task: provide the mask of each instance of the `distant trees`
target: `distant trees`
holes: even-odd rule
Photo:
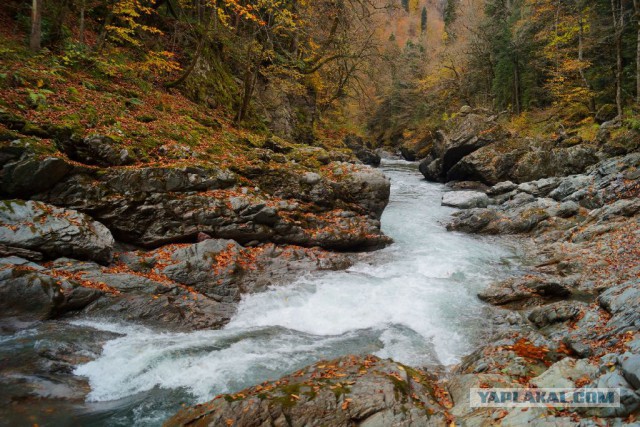
[[[428,14],[426,6],[423,6],[421,14],[421,33],[423,34],[426,32],[427,28]],[[639,0],[635,0],[637,1]]]
[[[626,108],[640,102],[640,1],[604,0],[483,0],[484,14],[473,22],[458,23],[468,12],[459,8],[454,0],[449,0],[444,9],[444,19],[452,51],[457,43],[465,46],[466,65],[461,67],[459,88],[472,88],[477,95],[488,93],[491,107],[501,110],[505,109],[518,113],[528,109],[542,107],[556,107],[564,114],[596,117],[600,120],[623,116]],[[472,96],[481,105],[486,105],[487,96]],[[460,100],[468,95],[469,90],[458,93]]]

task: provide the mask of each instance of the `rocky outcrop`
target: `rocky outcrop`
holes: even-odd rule
[[[583,240],[593,233],[602,232],[603,222],[607,222],[612,216],[631,217],[640,211],[640,206],[636,199],[638,193],[637,169],[640,164],[640,154],[634,153],[621,158],[616,158],[604,161],[592,167],[584,175],[575,175],[564,178],[547,178],[522,184],[512,191],[504,192],[507,187],[489,189],[489,194],[494,194],[491,202],[494,206],[463,211],[457,214],[448,226],[448,229],[493,234],[505,234],[531,232],[559,222],[564,224],[567,230],[576,227],[572,240]],[[578,230],[580,222],[584,225],[584,229]],[[582,219],[581,213],[588,216]]]
[[[41,267],[33,267],[17,259],[8,264],[3,263],[3,268],[0,272],[0,304],[3,318],[9,317],[16,318],[23,322],[29,321],[53,319],[72,311],[81,310],[103,295],[102,290],[83,287],[78,283],[46,274]]]
[[[370,149],[365,142],[363,138],[353,134],[348,134],[344,140],[345,145],[351,150],[352,150],[355,155],[363,164],[378,167],[381,162],[381,157],[375,152]]]
[[[76,211],[58,208],[41,202],[14,200],[5,200],[0,202],[0,244],[6,248],[17,247],[16,254],[23,254],[19,250],[26,250],[42,254],[49,259],[64,256],[93,260],[103,263],[109,263],[113,256],[114,240],[110,232],[105,226],[85,215]]]
[[[308,174],[299,185],[301,189],[294,199],[285,199],[260,192],[253,188],[238,186],[239,178],[234,174],[224,170],[208,167],[151,167],[128,169],[82,170],[70,175],[47,191],[34,196],[39,200],[87,213],[106,225],[117,239],[147,247],[154,247],[173,242],[195,241],[195,236],[201,232],[220,238],[230,238],[242,243],[256,241],[294,244],[308,247],[319,246],[332,249],[352,249],[382,246],[389,240],[380,233],[379,217],[388,200],[389,182],[381,173],[353,165],[338,166],[341,174],[332,181],[319,175],[314,179]],[[309,206],[304,203],[318,197],[325,198],[325,206]]]
[[[418,426],[448,426],[445,410],[446,403],[439,404],[443,396],[435,381],[423,372],[391,361],[369,356],[365,358],[351,356],[336,360],[320,362],[274,382],[269,382],[232,394],[220,396],[210,402],[185,409],[166,422],[165,426],[183,426],[195,423],[202,426],[239,425],[245,426],[282,425],[301,426],[308,425],[347,426],[386,426],[395,425]]]
[[[102,135],[94,135],[83,139],[77,138],[62,139],[57,142],[61,151],[67,155],[70,159],[78,161],[85,164],[107,167],[112,166],[120,166],[132,164],[134,160],[131,156],[128,149],[121,147],[110,137]]]
[[[508,132],[495,121],[495,117],[488,117],[480,114],[471,113],[467,114],[460,114],[447,122],[445,129],[437,132],[431,154],[420,164],[420,170],[428,180],[443,181],[447,179],[447,175],[452,168],[465,157],[483,147],[505,139],[509,137]],[[460,180],[467,180],[467,178],[460,178]]]
[[[309,271],[345,269],[351,265],[351,259],[348,255],[328,253],[318,249],[269,245],[253,248],[244,248],[232,240],[206,239],[199,243],[167,246],[151,252],[138,251],[119,253],[114,263],[109,266],[66,258],[60,258],[43,266],[15,256],[0,259],[0,298],[5,309],[1,318],[12,317],[24,320],[57,318],[70,312],[87,317],[97,317],[116,321],[127,320],[152,326],[183,330],[218,328],[228,322],[244,294],[265,290],[269,286],[286,283]]]
[[[427,180],[436,181],[477,181],[490,185],[509,180],[518,183],[527,182],[554,176],[559,177],[582,173],[590,166],[605,158],[629,153],[637,144],[640,139],[635,135],[628,135],[618,144],[627,148],[617,150],[612,147],[619,143],[612,142],[609,137],[600,137],[591,142],[583,141],[579,136],[562,134],[552,139],[543,140],[509,135],[496,121],[496,116],[490,116],[484,112],[461,112],[446,123],[443,129],[436,132],[437,137],[429,154],[420,165],[420,170]]]

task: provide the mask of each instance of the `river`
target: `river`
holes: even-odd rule
[[[182,405],[205,401],[222,392],[233,392],[268,379],[274,379],[319,360],[350,354],[374,354],[417,366],[452,365],[473,348],[481,337],[488,309],[475,297],[478,291],[517,266],[517,256],[507,241],[447,232],[443,224],[455,210],[439,206],[444,186],[424,181],[413,164],[400,161],[384,161],[382,168],[392,181],[391,201],[382,218],[383,230],[394,239],[394,244],[382,250],[362,255],[354,266],[346,271],[309,274],[288,285],[244,297],[233,320],[224,329],[186,333],[162,333],[137,326],[75,320],[74,325],[121,333],[121,337],[108,341],[98,359],[76,368],[75,374],[88,377],[91,388],[86,405],[73,415],[76,423],[85,426],[158,426]]]

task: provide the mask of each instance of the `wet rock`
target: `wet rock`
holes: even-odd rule
[[[442,200],[442,205],[461,209],[482,208],[486,208],[490,201],[489,197],[484,193],[476,191],[453,191],[444,193]]]
[[[23,320],[43,320],[55,318],[71,311],[79,311],[102,296],[102,292],[95,289],[84,288],[74,281],[64,280],[48,274],[44,271],[31,271],[28,265],[8,265],[0,279],[0,305],[2,309],[2,317],[15,317]]]
[[[445,426],[444,408],[437,404],[430,378],[422,373],[389,360],[381,360],[372,356],[364,358],[349,356],[335,361],[317,363],[275,383],[267,383],[230,395],[225,395],[210,402],[183,410],[166,422],[167,426],[189,425],[195,421],[204,426],[215,426],[227,423],[238,425],[289,425],[293,426],[316,425],[347,426],[357,424],[363,426],[410,425]]]
[[[15,247],[41,253],[50,258],[61,256],[69,256],[81,259],[87,259],[105,263],[110,262],[113,256],[114,239],[106,227],[83,214],[72,210],[63,209],[42,203],[33,201],[5,200],[0,203],[0,244],[10,247]]]

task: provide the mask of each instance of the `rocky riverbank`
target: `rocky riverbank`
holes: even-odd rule
[[[391,240],[380,231],[380,217],[389,199],[389,181],[382,173],[362,163],[346,146],[331,148],[293,144],[276,138],[260,140],[261,147],[234,145],[236,158],[208,154],[209,146],[187,148],[183,157],[167,154],[162,163],[138,158],[140,146],[127,147],[104,135],[79,136],[55,125],[41,127],[4,111],[0,115],[0,263],[0,329],[5,336],[29,329],[46,337],[42,348],[23,348],[14,352],[3,352],[0,375],[3,418],[19,424],[52,402],[77,402],[85,399],[88,389],[84,379],[71,375],[74,366],[98,356],[104,340],[118,333],[85,334],[83,327],[68,325],[57,320],[128,321],[165,331],[190,331],[223,327],[235,312],[242,297],[315,271],[345,269],[353,263],[354,252],[384,247]],[[357,152],[369,162],[376,163],[376,156],[364,147]],[[39,128],[36,139],[31,129]],[[70,337],[87,335],[81,340]]]
[[[460,209],[446,226],[449,230],[470,233],[519,235],[522,241],[526,263],[520,275],[492,285],[477,296],[494,307],[485,329],[486,345],[479,348],[446,374],[428,373],[386,360],[345,358],[317,364],[273,383],[267,383],[182,411],[166,425],[215,425],[225,422],[229,425],[447,425],[478,426],[501,425],[635,425],[640,409],[640,206],[640,153],[634,152],[639,137],[630,132],[611,134],[614,124],[604,125],[595,142],[577,141],[566,135],[539,145],[515,138],[499,127],[496,118],[466,111],[441,132],[420,168],[427,179],[442,180],[465,179],[449,184],[452,191],[444,195],[443,204]],[[551,408],[475,409],[469,406],[469,390],[473,387],[608,387],[621,389],[620,408],[586,408],[571,410]]]

